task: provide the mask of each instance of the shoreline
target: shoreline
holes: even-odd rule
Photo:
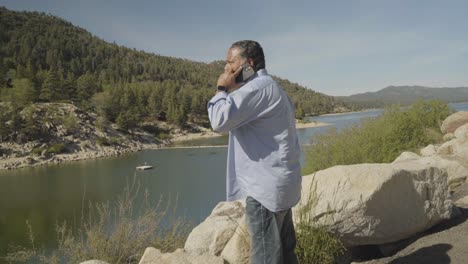
[[[330,124],[321,122],[311,121],[310,122],[304,123],[302,123],[296,122],[296,129],[301,129],[317,127],[328,126],[332,124]]]
[[[214,138],[223,136],[224,135],[207,129],[201,132],[191,133],[184,132],[175,134],[171,139],[159,144],[153,143],[143,143],[135,141],[131,141],[126,147],[116,146],[94,146],[94,148],[71,153],[59,154],[49,157],[45,157],[38,155],[31,154],[21,157],[0,158],[0,170],[4,170],[6,171],[15,169],[28,168],[45,165],[54,164],[60,164],[77,161],[119,156],[125,154],[133,153],[144,150],[159,149],[193,148],[208,147],[206,146],[171,146],[171,144],[185,141],[190,141],[200,139]],[[302,129],[314,127],[327,126],[331,124],[312,121],[313,122],[301,123],[296,123],[296,129]],[[220,146],[209,146],[210,147],[222,147]]]
[[[347,114],[360,113],[367,112],[379,109],[380,108],[373,108],[371,109],[367,109],[359,111],[354,111],[338,113],[333,113],[320,115],[317,117],[324,116],[334,116]]]

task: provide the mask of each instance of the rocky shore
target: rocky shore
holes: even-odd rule
[[[128,153],[140,151],[146,149],[157,149],[169,146],[171,143],[206,138],[219,137],[223,135],[215,132],[210,129],[193,124],[189,124],[185,130],[177,128],[163,122],[158,122],[158,125],[169,132],[164,139],[155,139],[155,136],[142,130],[136,130],[129,134],[119,131],[115,125],[110,125],[105,129],[101,130],[96,128],[96,116],[83,112],[75,106],[68,104],[56,104],[58,109],[57,112],[62,115],[68,113],[74,116],[77,121],[77,130],[72,132],[68,130],[61,125],[52,124],[47,124],[49,132],[53,138],[46,143],[40,140],[23,143],[9,142],[0,142],[0,170],[7,170],[68,162],[91,159],[116,156]],[[63,153],[56,153],[46,150],[55,143],[64,142],[66,146]],[[298,129],[313,127],[324,126],[329,124],[315,122],[301,123],[297,122],[296,125]]]
[[[162,121],[154,122],[145,122],[139,125],[147,129],[138,128],[128,131],[122,131],[116,125],[101,121],[94,113],[86,112],[71,104],[65,103],[38,103],[33,106],[34,116],[48,121],[42,124],[42,130],[47,132],[40,139],[34,140],[21,139],[13,141],[6,141],[0,142],[0,170],[14,169],[81,160],[115,156],[145,149],[155,149],[167,146],[175,141],[189,140],[204,137],[210,137],[221,136],[209,129],[189,123],[184,130]]]
[[[38,142],[31,142],[26,144],[8,143],[0,143],[0,148],[7,149],[14,154],[9,155],[5,154],[0,158],[0,170],[6,170],[30,167],[76,161],[107,157],[118,156],[127,153],[137,152],[146,149],[159,149],[167,146],[174,142],[221,136],[220,134],[209,131],[193,133],[178,130],[171,138],[157,143],[125,139],[125,142],[110,146],[97,145],[91,141],[78,142],[72,146],[71,152],[59,154],[49,154],[44,152],[36,154],[32,153],[33,149],[44,148],[47,146]]]

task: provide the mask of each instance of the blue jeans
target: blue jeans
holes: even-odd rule
[[[249,196],[246,199],[246,220],[248,229],[251,236],[251,251],[250,255],[252,264],[297,264],[298,260],[294,251],[296,244],[296,240],[291,209],[277,212],[271,212],[256,200]]]

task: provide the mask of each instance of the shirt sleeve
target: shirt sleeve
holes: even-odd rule
[[[252,91],[238,90],[228,95],[227,93],[223,92],[218,93],[209,101],[207,106],[209,119],[213,130],[219,132],[226,132],[243,125],[257,118],[266,108],[264,97],[263,89],[257,89]]]

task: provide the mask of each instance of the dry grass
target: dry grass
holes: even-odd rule
[[[316,205],[319,199],[316,188],[316,184],[311,184],[311,188],[307,202],[298,212],[299,221],[296,225],[296,238],[297,240],[296,253],[298,257],[299,263],[310,264],[332,264],[337,262],[337,259],[341,257],[345,252],[345,248],[342,242],[335,235],[331,234],[325,226],[319,224],[316,218],[311,216],[310,213]]]
[[[183,248],[187,236],[192,226],[182,219],[176,219],[174,211],[177,206],[177,198],[174,203],[170,199],[165,202],[162,196],[156,204],[150,204],[148,192],[144,190],[142,202],[137,203],[140,191],[140,186],[135,179],[127,187],[115,203],[88,203],[88,214],[82,213],[81,225],[75,229],[68,223],[64,222],[56,227],[58,247],[51,253],[45,254],[43,250],[38,250],[35,244],[32,227],[28,224],[31,248],[13,247],[4,259],[7,263],[78,263],[92,259],[97,259],[116,264],[123,263],[138,263],[146,247],[154,246],[164,252],[169,252],[179,248]]]

